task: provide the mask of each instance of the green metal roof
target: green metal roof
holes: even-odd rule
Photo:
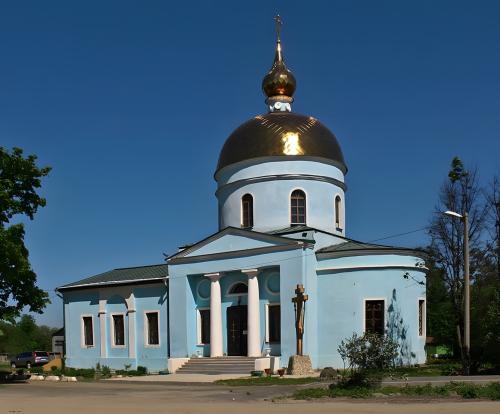
[[[284,228],[268,231],[265,233],[276,235],[292,233],[304,232],[313,230],[317,230],[315,228],[309,227],[305,225],[294,225],[296,226],[291,226]]]
[[[416,249],[401,247],[390,246],[361,242],[350,239],[345,239],[346,241],[341,243],[326,247],[318,250],[316,253],[320,255],[323,254],[331,254],[340,256],[349,255],[378,254],[403,254],[414,255],[418,257],[424,258],[426,257],[425,253],[420,250]]]
[[[115,269],[68,284],[57,288],[57,290],[63,290],[72,288],[119,284],[134,283],[142,281],[148,282],[149,281],[164,279],[168,277],[167,264],[160,264],[156,265],[142,266],[137,267],[121,268]]]

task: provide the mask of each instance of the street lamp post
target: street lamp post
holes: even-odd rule
[[[465,364],[465,375],[470,375],[470,260],[469,256],[470,252],[469,245],[469,226],[468,213],[459,214],[452,211],[446,211],[444,214],[461,219],[464,224],[464,297],[464,347],[466,363]]]

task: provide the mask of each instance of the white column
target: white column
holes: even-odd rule
[[[247,315],[248,319],[247,324],[248,336],[247,334],[248,348],[248,357],[256,357],[261,356],[260,329],[260,303],[259,299],[258,270],[256,269],[249,269],[241,271],[248,276],[248,298]]]
[[[210,302],[210,357],[219,357],[223,356],[222,331],[222,320],[221,297],[221,290],[219,281],[221,277],[219,273],[205,274],[211,281]]]

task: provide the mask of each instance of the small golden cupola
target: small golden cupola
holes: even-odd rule
[[[291,111],[291,105],[296,87],[296,81],[294,76],[290,70],[286,67],[283,57],[280,34],[282,22],[281,18],[278,14],[275,18],[276,24],[276,49],[274,61],[272,67],[262,81],[262,90],[267,97],[266,102],[269,106],[270,112],[281,111]]]

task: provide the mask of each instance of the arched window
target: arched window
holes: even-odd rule
[[[304,192],[300,190],[294,190],[291,195],[290,203],[291,209],[291,225],[306,224],[306,197]]]
[[[337,229],[341,229],[342,228],[341,223],[341,200],[340,196],[337,195],[335,199],[335,225]]]
[[[252,195],[248,194],[245,194],[242,198],[242,227],[245,228],[249,228],[253,227],[253,199]]]
[[[228,293],[231,294],[244,294],[248,293],[248,287],[245,283],[239,282],[231,286]]]

